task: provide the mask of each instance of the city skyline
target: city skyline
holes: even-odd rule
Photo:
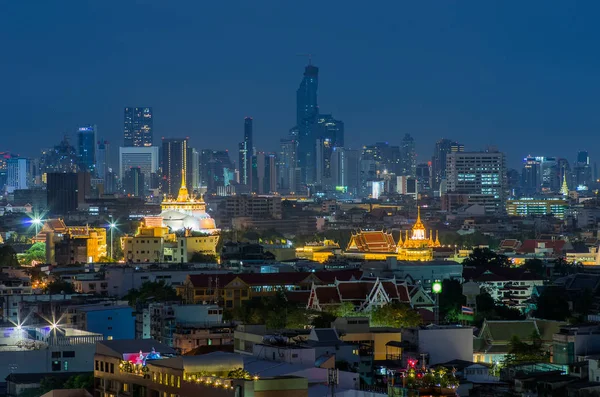
[[[74,134],[78,125],[95,123],[114,149],[122,142],[122,108],[132,104],[152,106],[156,115],[154,141],[164,137],[190,136],[192,147],[236,152],[239,139],[239,120],[248,115],[255,119],[255,146],[266,151],[277,151],[277,143],[294,122],[294,91],[307,60],[296,56],[300,53],[313,52],[313,63],[320,68],[320,107],[345,122],[347,146],[355,148],[382,140],[398,145],[406,132],[414,136],[418,162],[427,160],[437,140],[444,137],[465,143],[466,150],[480,150],[491,143],[506,153],[509,166],[516,167],[527,154],[565,157],[572,162],[577,151],[587,149],[593,161],[599,154],[582,142],[599,129],[592,92],[597,91],[597,56],[579,49],[599,32],[585,16],[594,14],[593,10],[555,8],[541,11],[546,20],[530,33],[527,17],[541,10],[528,4],[515,16],[508,7],[446,5],[435,7],[390,4],[389,11],[358,36],[349,21],[361,14],[352,2],[343,7],[325,4],[326,11],[338,10],[343,17],[326,27],[322,16],[315,16],[315,29],[308,29],[298,14],[307,12],[287,5],[272,10],[276,18],[265,23],[260,13],[267,6],[231,11],[229,24],[238,22],[246,11],[255,18],[246,38],[233,34],[223,36],[223,51],[211,45],[202,54],[220,54],[207,63],[204,56],[191,56],[185,66],[171,58],[207,31],[222,32],[224,27],[214,22],[185,24],[189,17],[165,11],[157,2],[150,1],[144,15],[148,21],[163,21],[165,34],[148,33],[148,40],[161,60],[137,73],[118,74],[134,64],[131,55],[119,63],[116,58],[130,50],[124,44],[142,33],[125,27],[122,17],[113,15],[110,7],[76,4],[68,16],[50,8],[45,16],[56,22],[56,29],[40,39],[39,30],[49,27],[33,15],[31,32],[22,32],[28,26],[16,26],[8,21],[2,27],[21,34],[21,46],[53,61],[44,71],[19,67],[31,56],[10,44],[7,51],[10,61],[0,67],[6,75],[16,76],[6,86],[7,99],[1,103],[6,112],[0,134],[7,137],[4,149],[30,157],[40,152],[25,141],[11,137],[29,135],[42,147],[53,147],[65,132]],[[74,71],[64,65],[76,55],[86,57],[92,53],[78,45],[82,39],[92,40],[98,63]],[[68,32],[84,23],[102,35],[71,38]],[[560,23],[576,13],[580,31]],[[19,5],[10,5],[7,14],[20,15],[27,11]],[[43,47],[47,39],[62,42],[51,51]],[[78,20],[72,16],[94,12],[95,18]],[[246,59],[243,69],[232,61],[241,55]],[[218,5],[210,5],[212,12],[221,15],[224,10]],[[375,10],[365,10],[364,19],[375,17]],[[246,45],[263,40],[266,48]],[[132,11],[132,5],[125,4],[123,14]],[[558,143],[565,135],[572,138],[562,144]],[[193,12],[196,5],[189,3],[184,5]],[[34,118],[26,109],[37,108]],[[395,48],[399,51],[379,51],[383,48]],[[244,56],[254,50],[257,56]],[[201,115],[203,124],[194,122]],[[271,35],[277,29],[281,37]],[[332,36],[330,28],[340,33]]]

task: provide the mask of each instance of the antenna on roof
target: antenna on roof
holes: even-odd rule
[[[297,56],[307,57],[308,59],[308,65],[312,65],[312,54],[297,54]]]

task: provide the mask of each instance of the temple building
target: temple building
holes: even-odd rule
[[[130,263],[151,262],[165,262],[182,263],[189,262],[194,254],[216,255],[216,249],[219,239],[220,229],[216,228],[215,222],[206,212],[206,205],[202,198],[191,198],[186,187],[185,175],[182,171],[182,183],[176,199],[165,198],[161,204],[162,211],[159,216],[151,216],[145,217],[135,236],[127,236],[122,239],[122,243],[125,261]]]
[[[369,260],[384,260],[389,257],[395,257],[399,260],[408,261],[428,261],[433,259],[433,249],[441,246],[437,231],[435,234],[435,240],[433,231],[426,229],[420,218],[420,208],[418,208],[418,216],[415,223],[410,230],[406,230],[404,234],[404,239],[401,231],[397,244],[391,233],[383,231],[363,231],[353,232],[351,238],[344,255],[352,257],[358,257]]]

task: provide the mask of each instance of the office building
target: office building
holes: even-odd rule
[[[151,107],[126,107],[124,110],[124,147],[149,147],[153,145],[153,113]]]
[[[416,176],[416,154],[414,138],[410,134],[406,133],[402,140],[401,147],[401,174],[408,176]]]
[[[373,145],[363,146],[361,157],[361,171],[363,180],[370,180],[377,179],[379,174],[387,173],[402,174],[401,148],[398,146],[392,146],[387,142],[377,142]]]
[[[30,174],[29,170],[30,166],[30,160],[25,158],[11,158],[7,160],[7,174],[6,185],[5,189],[8,193],[12,193],[16,190],[27,189],[29,185],[29,178]]]
[[[317,120],[316,132],[317,131],[316,139],[327,140],[331,142],[332,147],[344,147],[344,124],[342,120],[337,120],[330,114],[319,114]]]
[[[563,198],[555,197],[534,198],[530,197],[523,197],[519,199],[511,199],[507,200],[506,209],[508,216],[520,216],[524,217],[531,216],[540,216],[551,215],[560,219],[564,219],[565,213],[569,208],[569,201]]]
[[[205,149],[200,152],[200,168],[201,182],[202,186],[206,186],[209,193],[216,193],[218,187],[229,186],[234,180],[234,172],[235,168],[231,161],[227,150],[219,150]]]
[[[575,164],[573,168],[573,179],[575,190],[589,190],[591,186],[592,180],[592,168],[590,164],[589,156],[587,151],[578,151],[577,158]]]
[[[416,167],[416,178],[421,190],[429,190],[431,186],[431,163],[419,163]]]
[[[331,156],[333,151],[334,143],[332,139],[328,138],[320,138],[316,140],[316,169],[315,176],[316,174],[315,184],[322,187],[325,191],[331,189]]]
[[[123,179],[123,189],[125,194],[130,196],[139,197],[144,197],[145,188],[144,187],[144,175],[142,172],[140,167],[133,167],[127,170]]]
[[[130,168],[139,167],[144,177],[145,188],[146,190],[150,189],[150,182],[159,169],[159,148],[155,146],[148,147],[119,147],[119,176],[122,181],[126,173]]]
[[[332,151],[331,169],[332,181],[335,191],[341,194],[346,194],[354,196],[358,194],[360,183],[360,151],[351,149],[335,147]]]
[[[254,151],[253,144],[253,120],[250,116],[244,119],[244,140],[239,145],[239,183],[246,186],[248,191],[253,191],[252,170],[252,159]]]
[[[197,149],[188,147],[187,152],[187,170],[186,179],[188,190],[191,192],[198,191],[200,187],[200,154]]]
[[[279,173],[278,182],[280,190],[286,193],[292,193],[296,191],[296,173],[297,163],[296,159],[297,151],[297,141],[292,138],[286,138],[280,140],[279,170],[278,168]]]
[[[132,307],[125,302],[112,302],[110,303],[88,304],[74,306],[68,309],[72,316],[73,326],[78,329],[103,335],[105,340],[111,340],[134,339],[135,335],[135,314]]]
[[[96,143],[97,125],[86,125],[78,128],[77,135],[77,150],[80,170],[85,172],[89,172],[93,175],[95,175],[96,157]]]
[[[457,152],[447,154],[447,160],[446,173],[448,194],[463,194],[468,195],[468,205],[479,204],[485,207],[487,214],[496,214],[504,212],[506,185],[506,165],[505,154],[492,150],[484,152]]]
[[[405,195],[410,195],[416,200],[418,196],[418,182],[416,178],[411,176],[397,176],[397,180],[396,191],[398,194]]]
[[[277,192],[277,172],[276,168],[277,164],[275,154],[260,152],[256,154],[256,163],[257,177],[255,181],[256,189],[256,193],[261,194],[269,194]]]
[[[43,174],[53,172],[77,172],[79,168],[79,160],[76,149],[70,143],[67,135],[65,135],[62,141],[51,149],[43,150],[40,160],[40,173]]]
[[[297,159],[298,165],[301,170],[301,183],[312,184],[315,178],[316,152],[315,148],[317,115],[318,117],[319,112],[317,100],[318,82],[318,68],[310,63],[305,67],[304,76],[297,91],[297,101],[296,105],[298,137],[298,151]]]
[[[434,154],[432,160],[432,189],[439,190],[442,179],[446,178],[447,155],[451,153],[464,152],[464,145],[449,139],[442,139],[435,143]]]
[[[107,175],[110,171],[110,145],[108,141],[104,140],[98,140],[96,148],[96,161],[95,170],[98,177],[99,178],[105,181],[105,188],[106,184]]]
[[[523,161],[524,163],[522,172],[521,183],[522,191],[526,194],[533,194],[537,193],[541,191],[542,180],[541,176],[542,174],[542,167],[541,163],[543,158],[541,157],[527,156]]]
[[[76,210],[81,205],[85,203],[85,198],[89,196],[91,189],[90,173],[85,172],[80,172],[76,173],[47,173],[47,187],[48,209],[53,214],[63,215]]]
[[[181,186],[182,180],[182,172],[187,175],[187,170],[188,162],[187,158],[188,148],[188,138],[177,138],[167,139],[163,138],[162,143],[162,193],[171,196],[176,196]],[[190,186],[186,186],[190,192]]]

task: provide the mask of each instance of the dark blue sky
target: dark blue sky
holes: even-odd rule
[[[593,162],[600,154],[594,139],[600,130],[600,56],[598,50],[600,26],[597,22],[600,3],[542,2],[420,1],[416,2],[314,1],[100,1],[68,0],[4,3],[0,9],[0,149],[35,155],[39,147],[52,146],[67,132],[72,133],[79,123],[96,123],[115,148],[122,143],[122,108],[127,105],[153,105],[155,116],[155,138],[189,136],[195,148],[234,148],[242,138],[244,115],[255,118],[255,144],[259,149],[276,150],[278,141],[295,122],[295,95],[306,61],[296,54],[311,53],[320,71],[320,109],[346,121],[346,143],[355,146],[382,140],[397,144],[405,132],[415,135],[420,161],[431,155],[435,140],[444,137],[457,139],[474,151],[492,143],[507,153],[512,167],[526,154],[564,156],[572,162],[578,149],[589,148]]]

